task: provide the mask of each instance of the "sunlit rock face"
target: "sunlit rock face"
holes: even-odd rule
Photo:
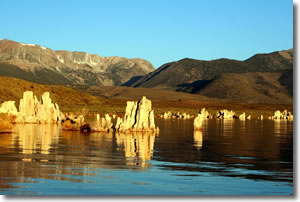
[[[55,104],[52,103],[49,92],[45,92],[42,96],[41,99],[41,103],[37,102],[37,114],[36,112],[37,120],[41,123],[55,123],[61,120],[62,118],[62,114],[59,110],[59,106],[55,103]]]
[[[57,123],[63,119],[64,119],[64,115],[60,112],[59,107],[56,103],[54,104],[52,103],[49,92],[45,92],[41,97],[41,101],[38,101],[37,97],[33,95],[33,91],[27,91],[23,93],[23,98],[20,100],[19,111],[16,109],[14,101],[7,101],[1,104],[0,113],[6,113],[16,116],[16,123]]]
[[[105,117],[100,118],[100,116],[101,115],[97,114],[97,118],[96,121],[91,124],[91,130],[94,132],[109,132],[112,128],[113,124],[112,123],[112,118],[107,114],[105,114]]]
[[[240,120],[245,120],[246,119],[246,115],[244,111],[239,117]]]
[[[201,114],[203,118],[210,118],[211,116],[208,111],[204,108],[203,107],[200,111]]]
[[[208,118],[210,118],[210,114],[208,112],[205,108],[201,109],[200,111],[194,120],[194,130],[200,130],[202,129],[203,121]]]
[[[219,111],[216,115],[217,118],[222,119],[233,119],[235,116],[235,112],[231,110],[231,111],[224,109],[226,110],[223,110]]]
[[[115,128],[118,131],[124,132],[129,131],[158,131],[159,129],[155,127],[154,116],[154,112],[152,108],[151,100],[149,100],[144,96],[143,95],[142,99],[137,102],[129,101],[127,103],[125,115],[123,119],[122,118],[118,118],[116,123]]]
[[[10,115],[17,115],[18,113],[18,111],[15,105],[15,101],[6,101],[2,103],[0,109],[0,113],[6,113]]]
[[[179,119],[188,119],[193,118],[193,116],[189,114],[188,114],[185,112],[181,114],[180,112],[175,113],[171,113],[170,111],[166,112],[163,112],[165,113],[160,116],[160,117],[164,119],[176,118]]]
[[[38,105],[40,104],[37,99],[36,96],[33,96],[33,92],[31,91],[26,91],[25,93],[24,91],[23,97],[20,101],[19,109],[19,113],[16,120],[19,123],[37,123],[36,114],[39,107]]]
[[[199,113],[194,120],[194,130],[201,130],[202,128],[204,116],[203,115]]]
[[[276,111],[275,111],[272,117],[272,119],[276,119],[287,120],[293,120],[293,115],[292,113],[287,111],[288,110],[284,110],[282,113],[278,110]]]
[[[76,131],[80,131],[81,127],[83,126],[85,122],[84,117],[83,115],[75,116],[72,114],[66,114],[66,117],[62,125],[62,129],[65,130]]]
[[[89,54],[85,52],[56,51],[34,44],[25,44],[5,39],[0,41],[0,63],[8,64],[15,68],[7,68],[7,70],[11,76],[42,84],[78,85],[86,85],[90,86],[94,85],[99,86],[111,86],[120,85],[128,81],[133,77],[145,75],[155,70],[153,66],[150,62],[143,59],[135,58],[131,59],[117,56],[107,57],[102,57],[96,54]],[[0,75],[5,75],[2,71]]]

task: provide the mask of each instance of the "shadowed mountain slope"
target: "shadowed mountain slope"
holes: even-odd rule
[[[248,73],[243,73],[239,74],[235,73],[225,73],[220,75],[214,79],[209,83],[195,93],[206,96],[214,98],[225,99],[230,99],[234,101],[249,103],[266,103],[279,104],[277,103],[286,104],[292,104],[293,100],[291,96],[290,97],[286,88],[280,84],[279,80],[281,73],[274,72],[272,73],[250,72]]]
[[[186,58],[175,62],[168,63],[163,65],[159,68],[143,77],[130,85],[131,87],[162,88],[177,89],[182,86],[190,84],[196,81],[202,80],[207,81],[211,80],[222,73],[235,73],[258,72],[282,72],[283,70],[292,69],[293,67],[293,53],[292,49],[287,51],[274,52],[269,54],[258,54],[244,61],[233,60],[227,59],[220,59],[208,61],[198,60]]]

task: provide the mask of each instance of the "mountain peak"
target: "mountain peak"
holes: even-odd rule
[[[75,51],[64,51],[66,50],[55,51],[45,47],[36,44],[26,43],[21,43],[9,40],[0,40],[0,63],[4,63],[14,65],[20,69],[20,71],[30,71],[35,73],[39,71],[50,71],[56,74],[62,75],[73,84],[90,85],[119,85],[127,81],[134,76],[141,76],[155,70],[151,63],[142,59],[127,59],[129,58],[115,56],[111,57],[102,57],[97,54],[89,54],[85,52]],[[28,81],[32,81],[29,77]],[[0,69],[0,74],[1,76],[1,67]],[[7,72],[7,70],[2,70],[3,71]]]

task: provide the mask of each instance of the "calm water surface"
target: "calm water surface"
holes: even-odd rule
[[[241,121],[237,120],[207,120],[202,131],[193,132],[193,120],[166,120],[156,119],[156,123],[160,128],[160,135],[150,133],[118,134],[108,134],[94,133],[86,135],[75,132],[62,131],[57,125],[16,125],[14,134],[0,134],[0,194],[7,195],[164,195],[288,195],[293,194],[293,122],[288,121],[254,120]]]

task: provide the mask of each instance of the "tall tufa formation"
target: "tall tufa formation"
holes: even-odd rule
[[[59,111],[59,108],[57,104],[53,104],[51,100],[49,92],[45,92],[41,97],[41,102],[39,101],[38,100],[36,96],[34,96],[32,91],[27,91],[23,93],[23,97],[20,101],[19,110],[19,112],[15,106],[15,102],[13,101],[7,101],[3,103],[0,109],[0,112],[5,113],[16,116],[16,123],[56,123],[63,119],[64,119],[64,115]]]
[[[150,100],[148,100],[144,95],[138,102],[128,101],[127,102],[126,110],[124,118],[118,118],[115,127],[116,130],[121,132],[132,131],[158,131],[159,129],[155,127],[154,116],[154,112],[152,109],[152,105]]]
[[[194,120],[194,130],[200,130],[202,129],[203,121],[203,120],[208,118],[209,116],[208,110],[207,112],[205,108],[201,109],[200,111]]]

